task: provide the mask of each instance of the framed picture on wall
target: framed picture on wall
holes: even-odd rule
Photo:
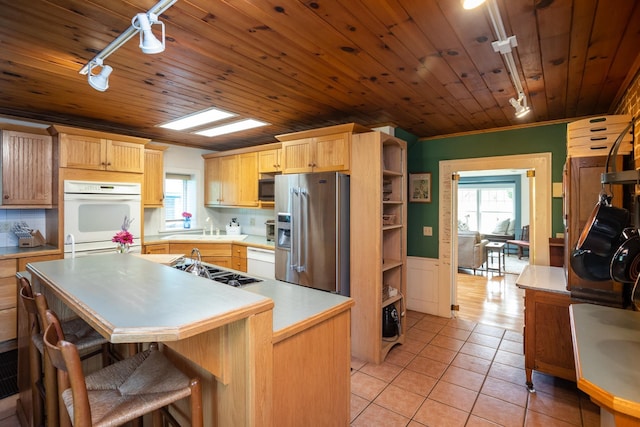
[[[431,173],[415,173],[413,174],[409,174],[409,202],[416,202],[431,203]]]

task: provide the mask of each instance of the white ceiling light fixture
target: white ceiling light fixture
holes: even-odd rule
[[[221,135],[250,129],[254,128],[268,125],[268,123],[252,119],[246,119],[244,120],[200,131],[195,132],[196,134],[209,137],[212,137]]]
[[[149,13],[148,14],[142,13],[138,13],[132,20],[132,26],[137,29],[140,35],[140,47],[143,53],[148,54],[154,54],[163,52],[165,49],[165,30],[164,23],[158,20],[157,14]],[[161,40],[158,40],[153,33],[151,26],[153,24],[161,24],[162,34]]]
[[[105,91],[109,86],[108,80],[109,76],[113,70],[112,66],[107,65],[103,65],[103,62],[100,58],[95,61],[90,63],[88,73],[88,81],[91,87],[99,91]],[[96,66],[102,68],[98,74],[93,74],[92,71]]]
[[[175,130],[182,130],[199,126],[235,116],[235,114],[229,113],[215,108],[211,108],[206,110],[172,121],[159,125],[159,127]]]
[[[519,75],[511,49],[517,47],[517,40],[515,35],[507,36],[506,32],[496,0],[486,0],[487,7],[494,30],[498,40],[491,43],[494,51],[502,55],[514,86],[518,99],[512,98],[509,101],[515,109],[515,114],[517,118],[524,117],[530,110]],[[485,2],[485,0],[463,0],[463,8],[468,9],[476,7]]]
[[[92,86],[91,80],[90,68],[98,64],[102,64],[103,61],[138,33],[140,33],[140,47],[144,53],[151,54],[158,53],[164,51],[165,45],[165,32],[164,25],[157,17],[178,1],[176,0],[161,0],[145,13],[138,13],[132,20],[132,25],[122,33],[79,70],[80,74],[85,75],[89,74],[89,82]],[[151,24],[160,24],[162,27],[162,39],[161,41],[156,38],[151,29]]]

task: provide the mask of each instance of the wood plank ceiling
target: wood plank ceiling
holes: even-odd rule
[[[493,51],[490,43],[496,39],[485,6],[467,12],[457,0],[180,0],[160,16],[166,26],[166,51],[156,55],[142,55],[136,37],[104,61],[114,68],[107,92],[94,91],[78,70],[130,25],[133,15],[151,9],[156,0],[44,0],[22,1],[0,0],[0,114],[146,137],[206,149],[221,150],[274,142],[274,135],[349,122],[372,126],[391,123],[422,137],[608,113],[638,70],[640,43],[640,2],[629,0],[591,0],[497,0],[508,35],[516,34],[518,45],[513,54],[533,112],[524,119],[516,119],[508,98],[517,97],[501,56]],[[158,124],[213,106],[239,115],[266,121],[271,125],[235,134],[211,138],[159,128]]]

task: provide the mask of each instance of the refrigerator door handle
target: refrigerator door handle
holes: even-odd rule
[[[306,271],[306,244],[303,249],[303,239],[306,243],[308,234],[308,209],[305,208],[305,202],[307,202],[307,190],[304,188],[299,188],[299,231],[297,239],[298,249],[298,261],[297,272],[302,272]]]
[[[296,270],[298,265],[299,257],[298,241],[299,235],[299,203],[298,188],[292,187],[290,191],[291,221],[291,235],[290,264],[289,268],[292,270]]]

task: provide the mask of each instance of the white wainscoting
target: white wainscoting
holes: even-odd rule
[[[440,301],[438,284],[439,282],[439,263],[438,259],[425,258],[421,257],[407,257],[407,288],[406,303],[407,309],[435,315],[439,315],[439,305]]]

